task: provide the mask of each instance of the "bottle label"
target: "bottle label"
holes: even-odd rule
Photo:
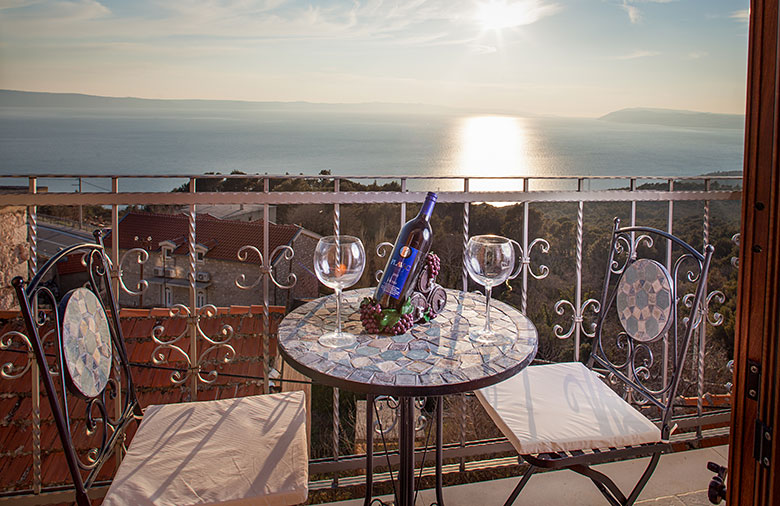
[[[379,293],[387,293],[392,297],[398,299],[409,275],[414,265],[414,262],[419,252],[417,249],[407,246],[403,246],[392,258],[388,266],[389,272],[385,273],[381,284],[379,288]]]

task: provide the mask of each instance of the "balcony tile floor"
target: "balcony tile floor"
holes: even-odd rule
[[[712,461],[725,466],[728,458],[728,446],[718,446],[669,454],[662,457],[658,467],[635,504],[645,506],[702,506],[710,504],[707,497],[707,487],[714,474],[706,469],[707,462]],[[607,505],[606,501],[588,479],[569,471],[556,471],[535,475],[529,482],[515,504],[519,506],[526,505]],[[444,501],[447,506],[501,506],[519,478],[503,479],[448,487],[444,489]],[[624,491],[639,478],[646,465],[647,458],[637,460],[604,464],[595,467],[610,475]],[[430,505],[436,497],[432,490],[423,490],[418,498],[417,505]],[[328,506],[358,506],[363,504],[362,499],[332,503]]]

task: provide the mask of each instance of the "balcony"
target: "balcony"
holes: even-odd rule
[[[673,470],[685,465],[688,477],[707,476],[705,461],[724,455],[730,412],[728,363],[733,349],[741,177],[720,175],[685,178],[469,178],[248,176],[187,177],[189,192],[120,192],[126,182],[136,189],[146,178],[111,177],[113,191],[93,193],[37,192],[44,184],[54,189],[67,177],[21,176],[5,181],[28,188],[0,195],[5,216],[15,216],[23,262],[14,266],[20,274],[36,270],[43,260],[41,228],[63,230],[57,242],[75,234],[42,216],[69,206],[101,206],[110,221],[112,258],[123,329],[142,405],[233,397],[282,390],[306,390],[310,401],[310,503],[325,503],[361,497],[365,468],[365,399],[361,396],[316,384],[287,367],[277,353],[275,331],[286,311],[300,300],[318,295],[318,285],[310,270],[311,238],[336,231],[363,237],[370,258],[358,288],[375,285],[374,272],[384,266],[387,242],[414,212],[428,190],[438,190],[433,250],[442,255],[442,285],[473,291],[461,262],[464,243],[469,234],[498,233],[515,238],[523,248],[521,276],[494,295],[528,314],[540,333],[539,363],[582,359],[589,351],[591,329],[611,218],[618,215],[625,224],[649,225],[680,235],[698,248],[704,241],[716,247],[710,280],[707,315],[688,358],[674,439],[676,454],[665,456],[642,501],[702,491],[707,483],[689,481],[690,491],[672,487]],[[13,310],[2,312],[0,402],[4,416],[0,421],[0,504],[20,501],[29,504],[69,500],[69,479],[48,408],[37,381],[40,372],[21,339],[12,332],[21,330]],[[471,394],[446,398],[444,419],[445,498],[472,497],[511,489],[506,478],[521,471],[511,447]],[[128,245],[122,243],[124,219],[132,211],[126,206],[142,206],[150,223],[170,219],[158,210],[165,205],[188,210],[177,218],[186,232]],[[198,206],[256,205],[266,217],[274,207],[277,223],[264,220],[241,225],[254,232],[238,241],[209,217],[198,215]],[[380,495],[393,491],[385,460],[397,461],[393,405],[379,405],[388,448],[375,438],[375,491]],[[245,179],[266,191],[198,192],[198,182],[204,179]],[[567,477],[557,472],[534,479],[525,494],[533,498],[534,487],[563,487]],[[422,406],[417,448],[430,456],[432,444],[426,432],[431,416]],[[61,267],[59,282],[79,283],[76,259]],[[233,260],[216,258],[218,248],[233,240]],[[106,464],[97,494],[105,493],[114,467]],[[77,423],[78,447],[88,452],[91,442]],[[166,189],[180,185],[181,178],[160,178]],[[655,360],[655,371],[663,375],[667,356]],[[423,482],[432,485],[431,468],[425,468]],[[166,272],[182,270],[178,285]],[[160,241],[170,241],[170,252],[159,249]],[[205,237],[210,225],[221,232]],[[664,472],[666,461],[678,463]]]

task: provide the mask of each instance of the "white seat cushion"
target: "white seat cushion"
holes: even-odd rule
[[[290,505],[305,502],[308,494],[308,454],[306,436],[305,399],[302,391],[209,401],[149,406],[104,500],[103,505],[162,505],[181,506],[193,504],[268,505]]]
[[[598,375],[579,362],[530,366],[507,381],[476,391],[478,398],[493,420],[511,442],[519,454],[529,454],[627,446],[660,441],[661,435],[659,428],[625,401],[602,381]]]

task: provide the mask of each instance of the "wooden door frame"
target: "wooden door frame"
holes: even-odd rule
[[[780,271],[780,173],[778,162],[778,140],[780,136],[778,74],[779,41],[778,0],[751,0],[748,58],[744,170],[740,260],[734,358],[735,362],[729,460],[728,505],[765,505],[780,504],[780,488],[776,471],[779,449],[776,436],[767,440],[771,451],[770,466],[764,466],[754,458],[754,441],[757,419],[779,430],[780,378],[778,366],[778,322],[780,295],[777,288]],[[756,400],[748,396],[749,360],[759,365],[761,375]]]

